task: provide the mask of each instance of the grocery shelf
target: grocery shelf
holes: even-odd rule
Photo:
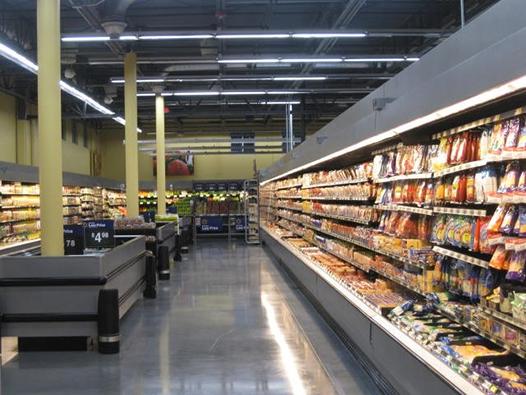
[[[300,187],[303,185],[300,183],[296,183],[298,184],[289,185],[291,186],[279,187],[275,188],[275,190],[280,190],[296,188]]]
[[[526,332],[526,322],[518,320],[518,319],[509,315],[483,306],[480,306],[476,309],[480,312],[508,323]]]
[[[38,193],[28,193],[10,192],[0,192],[0,196],[40,196],[40,194]]]
[[[279,214],[275,214],[278,216],[289,221],[298,223],[303,225],[303,222],[302,221],[293,219],[287,216],[282,215],[278,213]]]
[[[323,246],[320,244],[316,244],[317,247],[325,251],[352,265],[365,272],[369,272],[370,268],[362,265],[346,256],[342,254],[340,254],[328,248]]]
[[[328,197],[303,197],[303,200],[324,201],[340,201],[344,202],[363,201],[369,201],[373,198],[372,197],[360,198],[348,198]]]
[[[391,258],[401,262],[405,263],[421,268],[427,268],[427,265],[419,262],[413,261],[407,258],[391,253],[387,251],[375,248],[367,244],[357,240],[332,232],[319,228],[305,222],[304,226],[311,229],[346,242],[350,243],[363,248]]]
[[[1,206],[0,209],[2,210],[6,210],[23,209],[38,209],[41,207],[39,206]]]
[[[371,180],[366,178],[365,179],[345,180],[340,181],[323,183],[317,184],[304,185],[303,184],[302,189],[307,189],[318,188],[329,187],[338,186],[349,185],[368,182]]]
[[[433,209],[417,207],[403,205],[401,204],[378,204],[374,206],[374,207],[380,210],[393,211],[399,211],[419,214],[431,216],[429,215],[433,215]]]
[[[468,329],[484,337],[505,349],[521,357],[522,358],[526,358],[526,352],[517,347],[513,344],[508,343],[486,331],[484,328],[482,328],[472,321],[467,321],[451,313],[447,308],[443,308],[442,304],[438,304],[437,309],[443,314],[452,320],[457,322]]]
[[[37,221],[41,218],[38,217],[34,217],[36,218],[27,218],[13,219],[1,221],[0,220],[0,224],[7,224],[11,223],[24,222]]]
[[[350,217],[342,216],[331,214],[316,212],[309,212],[311,213],[306,213],[308,214],[322,217],[340,220],[344,221],[357,223],[367,225],[372,223],[372,221],[358,218],[354,218]]]
[[[454,259],[458,259],[474,265],[479,266],[484,268],[488,268],[490,262],[465,254],[461,253],[445,248],[438,246],[434,246],[432,250],[439,254],[450,257]]]
[[[305,287],[323,310],[338,324],[345,333],[379,370],[389,377],[392,384],[399,393],[416,394],[428,393],[445,394],[456,392],[467,394],[483,394],[476,386],[450,368],[437,356],[425,347],[417,342],[369,305],[350,288],[323,270],[299,251],[295,250],[265,227],[262,225],[262,236],[270,250],[274,253],[293,275],[295,279]]]
[[[301,208],[297,208],[282,206],[272,206],[273,208],[284,209],[293,211],[297,211],[302,212],[302,209]]]
[[[484,217],[487,215],[487,211],[484,209],[468,209],[462,208],[442,207],[433,207],[432,212],[441,214],[445,214],[460,215],[469,216]]]
[[[416,173],[414,174],[398,175],[382,178],[377,179],[373,179],[374,184],[375,183],[385,183],[399,181],[413,180],[430,179],[433,177],[433,173]]]
[[[302,199],[302,196],[277,196],[277,199]]]
[[[477,160],[479,161],[474,161],[453,166],[434,173],[434,177],[437,178],[447,175],[452,174],[463,171],[480,167],[484,166],[489,162],[486,160]]]
[[[488,196],[487,203],[496,204],[506,203],[517,204],[526,204],[526,196],[518,195],[510,195],[500,194],[502,195],[498,195]]]

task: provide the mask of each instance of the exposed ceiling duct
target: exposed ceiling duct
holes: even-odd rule
[[[126,19],[126,13],[128,9],[136,0],[107,0],[103,3],[101,15],[102,18],[101,25],[107,34],[112,38],[118,38],[123,32],[127,26]]]

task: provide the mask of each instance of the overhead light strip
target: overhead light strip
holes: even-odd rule
[[[60,88],[65,92],[85,103],[94,109],[105,115],[114,115],[114,112],[86,94],[64,81],[60,80]],[[4,44],[0,43],[0,55],[13,62],[34,74],[38,75],[38,65],[23,55]],[[120,120],[125,121],[120,117],[115,117],[114,120],[119,123],[123,124]],[[138,132],[143,132],[138,127]]]
[[[233,78],[226,77],[204,78],[191,78],[161,77],[141,78],[137,79],[137,83],[142,83],[146,84],[151,83],[176,82],[209,82],[232,81],[321,81],[329,79],[331,77],[323,76],[280,76],[276,77],[231,77]],[[110,79],[110,82],[114,84],[124,84],[125,80],[121,77],[115,77]]]
[[[526,75],[499,86],[490,89],[472,97],[464,100],[403,124],[384,132],[342,149],[318,159],[283,173],[263,182],[262,185],[267,183],[307,169],[320,164],[365,147],[369,145],[382,142],[406,132],[430,123],[440,120],[486,103],[503,97],[526,88]]]
[[[239,39],[313,39],[336,38],[364,38],[368,36],[368,32],[349,32],[337,31],[335,32],[328,31],[324,32],[266,32],[260,33],[256,32],[246,33],[200,33],[194,34],[190,33],[186,34],[156,33],[130,33],[117,37],[113,37],[103,34],[69,34],[62,37],[62,42],[95,42],[118,41],[155,40],[191,40],[214,39],[220,40]]]
[[[161,95],[165,97],[176,96],[240,96],[263,95],[299,95],[313,93],[308,90],[256,90],[250,91],[246,90],[244,91],[186,91],[164,92]],[[153,97],[157,95],[153,92],[142,92],[137,94],[137,97]],[[348,92],[351,93],[362,93],[362,90],[354,92]],[[343,93],[347,93],[344,90]]]

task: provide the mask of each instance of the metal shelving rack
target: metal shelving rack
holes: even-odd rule
[[[244,195],[245,203],[244,201],[245,219],[245,240],[247,244],[260,244],[260,237],[259,230],[260,226],[259,203],[259,184],[257,180],[253,179],[254,180],[245,180],[243,184],[244,188]]]

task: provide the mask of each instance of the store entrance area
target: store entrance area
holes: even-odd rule
[[[380,392],[359,363],[270,256],[264,247],[248,246],[241,241],[201,240],[177,266],[170,282],[160,282],[157,300],[143,299],[121,322],[121,353],[114,355],[104,355],[94,352],[36,352],[19,354],[2,367],[2,394],[184,394],[295,394],[375,394]]]

